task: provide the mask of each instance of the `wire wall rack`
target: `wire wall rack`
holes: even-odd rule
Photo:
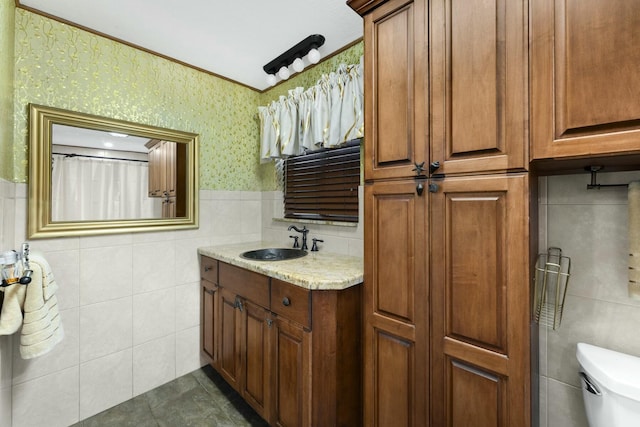
[[[555,247],[549,247],[546,253],[538,255],[535,270],[535,295],[534,304],[535,320],[538,324],[549,327],[555,330],[560,327],[570,275],[571,265],[571,258],[562,255],[562,249]]]

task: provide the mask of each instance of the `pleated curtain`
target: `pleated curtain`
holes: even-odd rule
[[[321,77],[315,85],[305,90],[301,86],[288,91],[288,96],[282,96],[267,106],[258,107],[260,126],[261,161],[265,162],[274,159],[297,155],[325,148],[337,147],[348,141],[364,136],[363,98],[364,86],[362,64],[351,65],[341,64],[336,71]]]

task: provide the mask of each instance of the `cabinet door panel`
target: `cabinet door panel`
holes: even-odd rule
[[[244,346],[242,354],[244,378],[242,394],[246,401],[265,419],[269,419],[270,401],[269,387],[271,379],[269,378],[270,362],[269,331],[268,321],[269,313],[266,309],[246,301],[243,304],[243,338]]]
[[[455,2],[450,0],[438,0],[430,3],[432,14],[431,34],[432,68],[432,160],[441,162],[440,173],[451,174],[526,168],[526,95],[526,9],[522,0],[501,0]]]
[[[378,315],[410,324],[416,324],[416,304],[421,303],[416,298],[416,292],[420,292],[425,286],[424,282],[427,257],[424,251],[426,234],[425,221],[427,195],[417,196],[416,185],[412,180],[401,183],[385,182],[373,184],[365,188],[365,226],[369,231],[366,236],[366,240],[369,282],[365,284],[372,312]]]
[[[464,420],[485,420],[488,425],[529,426],[531,422],[530,403],[530,306],[528,177],[523,175],[446,178],[431,199],[432,261],[431,271],[432,323],[432,424],[440,426],[470,425]]]
[[[219,347],[219,372],[231,386],[240,391],[240,360],[241,350],[240,345],[241,319],[236,307],[236,295],[221,287],[219,301],[220,306]]]
[[[165,182],[166,182],[165,186],[168,197],[176,197],[176,159],[177,143],[166,141],[163,147],[164,151],[164,155]]]
[[[448,334],[504,352],[504,336],[506,316],[504,292],[505,283],[500,264],[505,239],[506,193],[502,192],[465,193],[451,194],[447,199],[448,242],[450,246],[449,258],[451,275],[446,291],[449,295],[447,308]]]
[[[414,343],[405,339],[391,335],[383,331],[375,330],[374,334],[375,338],[374,365],[375,388],[374,395],[375,418],[366,424],[373,426],[409,426],[416,425],[414,418],[415,412],[415,401],[413,397],[415,390],[415,347]]]
[[[426,83],[427,79],[424,2],[414,2],[406,0],[390,0],[364,17],[365,35],[365,93],[371,94],[365,98],[365,180],[413,175],[414,163],[428,161],[426,94]]]
[[[505,400],[500,395],[503,385],[497,375],[451,360],[449,366],[449,381],[451,385],[448,406],[451,417],[451,426],[498,427],[506,424],[498,421],[504,418],[500,415],[503,410],[499,405]]]
[[[426,223],[428,192],[419,197],[416,191],[416,182],[409,180],[396,182],[377,182],[365,186],[365,248],[364,315],[365,319],[364,368],[364,425],[409,425],[414,426],[427,425],[429,392],[428,379],[428,345],[429,317],[427,271],[428,260],[427,241],[428,232]]]
[[[203,352],[208,356],[213,367],[217,365],[217,332],[216,328],[217,324],[217,315],[218,287],[203,280],[201,288],[202,314],[202,335],[201,339]]]
[[[636,83],[640,61],[640,45],[636,32],[640,24],[640,14],[636,3],[623,0],[600,1],[596,0],[541,0],[532,2],[531,84],[532,108],[532,157],[536,159],[572,156],[579,156],[640,151],[640,86]]]
[[[311,395],[310,372],[311,362],[310,356],[311,352],[311,337],[309,332],[305,332],[302,327],[279,317],[274,324],[275,328],[274,354],[275,362],[274,379],[276,383],[274,397],[275,402],[274,421],[275,425],[283,427],[307,426],[311,425],[310,415]]]

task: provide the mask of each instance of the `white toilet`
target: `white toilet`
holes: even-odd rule
[[[583,396],[587,417],[590,427],[640,427],[640,358],[583,343],[578,343],[576,355],[581,367],[581,377]]]

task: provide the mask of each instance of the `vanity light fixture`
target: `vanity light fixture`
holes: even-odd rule
[[[274,86],[277,81],[276,74],[281,80],[286,80],[290,77],[291,73],[289,69],[291,65],[295,72],[301,72],[305,66],[303,59],[306,55],[310,64],[314,64],[318,63],[320,59],[320,53],[318,49],[324,44],[325,40],[324,36],[317,34],[309,36],[264,66],[263,69],[267,74],[267,82],[270,86]]]

